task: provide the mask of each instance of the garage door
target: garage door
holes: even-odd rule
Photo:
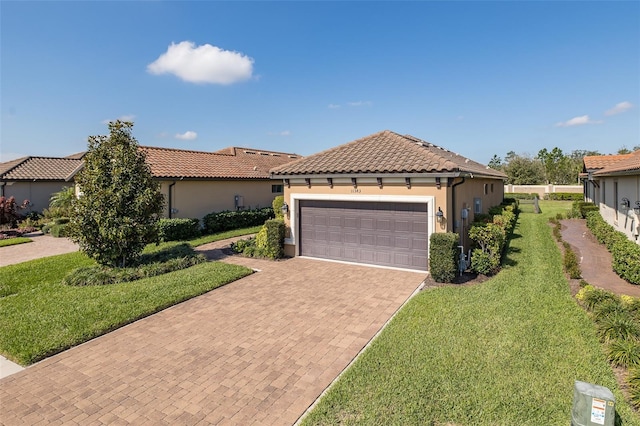
[[[426,203],[397,203],[300,200],[300,254],[306,256],[368,264],[422,270],[427,270],[428,248],[427,207]]]

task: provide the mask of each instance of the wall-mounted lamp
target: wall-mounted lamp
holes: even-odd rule
[[[636,201],[635,203],[635,207],[633,209],[635,214],[640,217],[640,201]]]
[[[289,212],[289,207],[287,203],[285,202],[284,202],[281,208],[282,214],[285,216],[287,216]]]
[[[440,207],[438,207],[438,211],[436,213],[436,219],[438,223],[442,223],[444,216],[442,211]]]
[[[624,197],[621,199],[620,206],[623,209],[627,209],[627,211],[630,207],[630,201],[628,198]]]

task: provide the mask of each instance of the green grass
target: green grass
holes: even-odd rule
[[[202,236],[188,241],[193,247],[195,247],[209,243],[229,238],[246,235],[257,233],[262,227],[262,225],[258,226],[233,230],[232,230],[214,234]]]
[[[17,238],[12,238],[4,239],[0,240],[0,247],[10,246],[20,244],[27,243],[33,241],[29,238],[25,237],[15,237]]]
[[[63,285],[60,280],[70,271],[78,267],[95,265],[95,262],[79,251],[21,263],[0,268],[0,352],[9,359],[23,365],[27,365],[86,341],[141,318],[250,274],[251,270],[244,267],[216,262],[209,262],[159,276],[131,282],[100,286],[75,287]],[[255,227],[207,236],[189,242],[192,246],[255,232]],[[146,253],[156,252],[180,242],[147,246]]]
[[[541,202],[543,215],[522,214],[510,244],[505,267],[496,277],[482,284],[469,287],[445,287],[420,293],[404,307],[379,337],[329,391],[302,424],[460,425],[569,425],[575,379],[599,384],[614,390],[618,412],[625,425],[640,425],[640,420],[624,401],[598,339],[593,323],[573,299],[563,273],[560,253],[552,237],[547,217],[570,208],[570,202]]]

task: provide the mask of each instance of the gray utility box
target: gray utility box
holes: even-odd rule
[[[571,422],[571,426],[598,426],[602,425],[609,426],[614,426],[615,422],[615,398],[611,391],[605,387],[584,382],[576,381],[574,388],[574,395]]]

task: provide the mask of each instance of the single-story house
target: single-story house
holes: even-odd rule
[[[33,211],[41,212],[49,206],[51,194],[61,191],[65,187],[69,187],[74,185],[71,179],[75,170],[82,164],[82,153],[63,158],[34,156],[29,156],[6,162],[0,163],[0,196],[14,197],[19,204],[28,199],[30,204],[26,212]]]
[[[630,240],[640,243],[640,149],[630,154],[606,156],[590,156],[584,158],[584,171],[585,200],[596,203],[604,220],[616,229],[627,235]]]
[[[202,218],[209,213],[226,210],[237,210],[270,207],[274,198],[283,193],[283,185],[270,179],[269,170],[300,158],[295,154],[236,147],[231,147],[215,152],[206,152],[143,146],[139,147],[145,154],[153,176],[160,182],[162,192],[165,196],[165,218]]]
[[[435,232],[458,232],[461,236],[460,244],[465,251],[469,249],[468,229],[476,214],[487,213],[489,208],[503,202],[505,174],[418,138],[386,130],[271,169],[271,177],[283,183],[287,213],[285,219],[287,226],[285,253],[290,256],[303,256],[407,269],[428,270],[428,247],[430,235]]]

